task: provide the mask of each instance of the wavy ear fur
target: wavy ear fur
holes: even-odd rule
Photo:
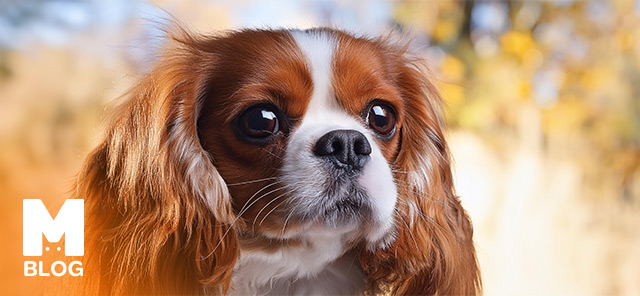
[[[394,295],[466,295],[481,294],[481,280],[472,238],[473,230],[470,220],[454,191],[449,152],[442,130],[441,99],[435,87],[420,70],[420,66],[406,58],[405,49],[387,47],[389,51],[387,58],[395,76],[395,82],[402,91],[405,103],[404,125],[401,130],[401,144],[400,151],[394,163],[395,177],[398,190],[398,198],[396,217],[396,239],[388,248],[374,252],[363,251],[363,264],[368,275],[371,292],[387,291]]]
[[[163,60],[131,90],[126,100],[117,110],[104,140],[89,156],[79,176],[75,197],[85,199],[87,234],[85,259],[87,292],[103,294],[219,293],[228,290],[232,270],[238,253],[236,233],[229,226],[234,219],[228,190],[208,154],[200,145],[197,134],[198,93],[204,82],[205,72],[213,68],[215,59],[198,49],[198,40],[183,31],[172,39],[176,45],[168,50]]]

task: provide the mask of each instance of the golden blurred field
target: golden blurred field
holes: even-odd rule
[[[414,50],[427,60],[447,105],[450,143],[456,163],[457,189],[475,224],[475,237],[487,295],[640,295],[640,1],[526,1],[502,2],[444,1],[300,1],[241,1],[237,2],[164,0],[151,3],[124,0],[99,2],[30,0],[0,2],[0,227],[3,242],[0,246],[0,286],[4,295],[23,294],[33,281],[23,276],[21,242],[22,199],[41,198],[53,211],[67,195],[84,157],[102,136],[102,123],[110,104],[147,70],[161,41],[161,28],[167,13],[200,32],[252,26],[301,27],[331,25],[373,35],[394,29],[414,38]]]

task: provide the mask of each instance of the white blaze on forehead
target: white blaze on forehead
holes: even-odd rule
[[[325,113],[327,109],[333,109],[332,111],[339,111],[334,96],[334,92],[331,81],[332,73],[332,64],[336,43],[335,38],[326,32],[313,32],[313,33],[297,30],[290,32],[306,59],[306,63],[310,70],[313,84],[313,93],[305,115],[305,119],[316,120],[320,118],[313,118]]]

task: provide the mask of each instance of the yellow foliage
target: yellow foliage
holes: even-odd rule
[[[536,48],[536,44],[529,32],[510,31],[506,33],[502,36],[500,41],[502,46],[503,50],[507,53],[513,54],[521,58],[530,50]]]
[[[580,130],[580,128],[586,121],[592,112],[584,102],[575,97],[564,97],[566,98],[561,98],[557,104],[544,112],[544,122],[546,130],[553,132],[562,132],[567,133],[573,131]]]
[[[585,69],[580,78],[580,82],[583,87],[588,90],[594,90],[600,88],[614,77],[614,73],[608,68],[604,66],[599,66]]]
[[[521,81],[519,84],[518,92],[521,99],[526,99],[531,97],[532,89],[531,83],[528,81]]]
[[[407,2],[398,2],[394,7],[393,15],[395,20],[404,25],[408,25],[410,27],[414,27],[424,31],[429,31],[433,24],[437,19],[437,10],[434,10],[431,3],[419,1],[409,1]]]
[[[432,33],[432,37],[435,41],[439,42],[443,42],[448,40],[454,36],[457,32],[457,24],[452,21],[448,20],[442,20],[444,21],[437,22],[433,28]]]
[[[544,58],[540,50],[539,50],[535,48],[531,48],[525,52],[522,58],[522,62],[523,66],[532,70],[535,70],[541,66],[543,62]]]
[[[620,46],[622,50],[633,50],[636,45],[638,37],[638,35],[633,33],[624,31],[620,31],[615,34],[615,37],[617,42]]]
[[[457,82],[464,78],[465,70],[465,66],[463,62],[459,59],[451,55],[446,55],[442,63],[441,69],[442,73],[446,79],[450,81]]]
[[[495,114],[495,110],[490,104],[486,104],[486,102],[492,100],[489,98],[481,98],[467,104],[463,105],[458,117],[458,122],[462,128],[474,128],[487,126],[493,124],[493,122],[496,118]]]
[[[439,89],[445,102],[446,102],[446,106],[453,109],[457,108],[463,104],[465,99],[465,90],[462,86],[454,84],[448,83],[443,83],[439,85]]]

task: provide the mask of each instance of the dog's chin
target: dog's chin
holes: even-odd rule
[[[287,210],[286,216],[288,225],[302,225],[283,235],[290,238],[332,234],[348,239],[346,240],[364,242],[370,250],[386,246],[393,240],[392,217],[390,216],[380,220],[381,214],[376,211],[376,206],[372,204],[374,200],[368,190],[359,185],[356,179],[329,178],[325,184],[332,184],[317,192],[322,192],[314,197],[315,201],[303,205],[297,204]],[[308,200],[308,196],[297,196],[305,198],[296,200]]]
[[[362,224],[371,219],[372,215],[372,209],[369,203],[369,198],[366,191],[349,183],[343,190],[338,190],[340,194],[325,194],[321,195],[321,202],[315,205],[302,213],[297,218],[302,222],[308,222],[325,226],[332,229]]]

